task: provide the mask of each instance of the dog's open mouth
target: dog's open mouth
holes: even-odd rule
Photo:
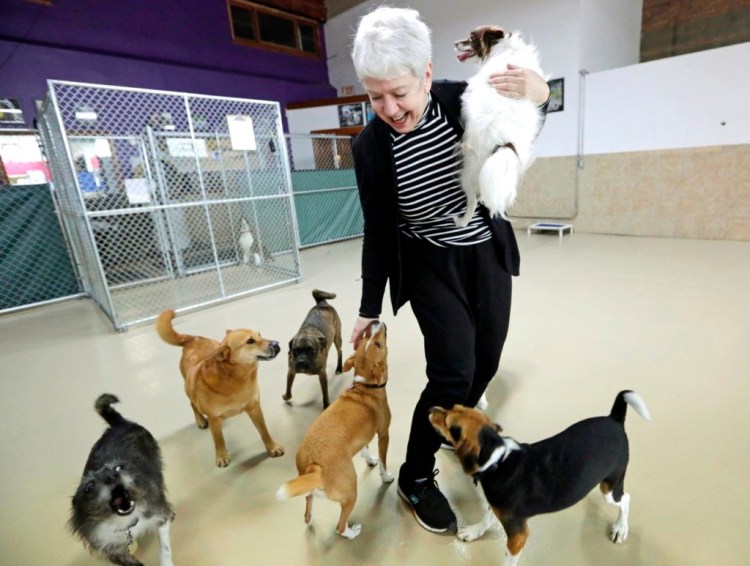
[[[469,49],[465,51],[459,51],[457,55],[458,62],[462,62],[473,57],[477,55],[476,51],[472,49]]]
[[[135,506],[135,502],[131,497],[128,491],[123,486],[117,486],[112,490],[111,495],[110,506],[118,515],[125,516],[133,512]]]

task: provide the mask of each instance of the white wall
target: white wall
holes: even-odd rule
[[[750,42],[741,44],[643,63],[638,65],[592,74],[587,77],[584,148],[586,154],[639,151],[750,143],[750,104],[747,99],[750,88]]]
[[[638,63],[640,58],[640,43],[643,0],[581,0],[580,23],[581,28],[579,62],[581,68],[593,73],[599,71],[621,67]]]
[[[287,110],[286,115],[289,133],[299,133],[308,134],[312,131],[330,129],[339,127],[338,107],[334,105],[332,106],[325,106]]]

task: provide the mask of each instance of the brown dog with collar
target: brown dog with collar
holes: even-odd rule
[[[157,319],[156,328],[160,337],[169,344],[182,347],[180,370],[184,379],[186,393],[190,401],[197,426],[203,429],[209,426],[215,445],[217,467],[226,467],[230,462],[222,431],[222,420],[243,412],[248,414],[258,431],[270,456],[275,457],[285,454],[283,448],[274,441],[267,430],[261,407],[257,379],[258,361],[274,359],[280,351],[279,342],[262,338],[259,332],[247,329],[229,330],[221,342],[209,338],[180,334],[174,331],[172,324],[175,314],[174,310],[165,310]]]
[[[380,462],[380,475],[384,485],[393,482],[393,477],[386,467],[386,457],[389,440],[388,431],[391,418],[385,387],[388,380],[387,359],[386,326],[376,320],[366,330],[354,354],[345,361],[344,370],[355,369],[354,381],[351,387],[337,398],[310,426],[297,452],[296,463],[299,476],[282,485],[276,494],[279,500],[306,494],[305,522],[309,524],[312,518],[312,497],[316,494],[340,503],[342,512],[335,532],[351,540],[361,533],[361,524],[347,524],[357,498],[357,478],[352,458],[359,451],[371,468]],[[379,460],[370,456],[368,445],[376,433],[378,437]]]
[[[292,386],[297,372],[312,375],[318,375],[323,397],[324,409],[330,405],[328,389],[327,360],[331,345],[335,345],[337,352],[337,365],[334,373],[340,374],[342,370],[342,349],[341,322],[337,311],[326,301],[335,298],[336,294],[314,289],[312,294],[316,304],[308,313],[299,330],[289,343],[288,368],[286,393],[281,397],[286,401],[290,401],[292,397]]]

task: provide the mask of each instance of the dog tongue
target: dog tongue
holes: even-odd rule
[[[133,502],[127,494],[117,494],[112,500],[111,505],[114,510],[121,514],[127,514],[132,510],[133,506]]]

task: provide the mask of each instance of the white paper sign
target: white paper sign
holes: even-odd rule
[[[125,185],[127,197],[130,204],[141,204],[150,202],[150,196],[148,180],[145,178],[134,178],[130,179],[125,179]]]
[[[94,151],[96,156],[99,157],[111,158],[112,156],[111,148],[108,139],[98,138],[94,140]]]
[[[167,138],[167,147],[169,155],[173,157],[192,157],[196,156],[202,158],[208,157],[208,153],[206,143],[204,139],[179,138]]]
[[[233,150],[244,151],[255,151],[257,148],[252,119],[249,115],[227,115],[227,121],[229,132],[231,147]]]

